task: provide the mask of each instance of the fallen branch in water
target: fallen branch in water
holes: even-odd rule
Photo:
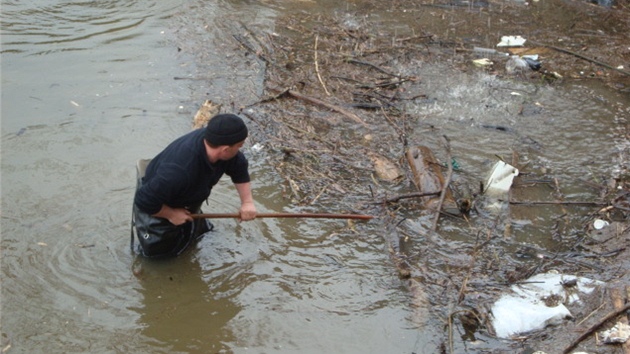
[[[371,67],[380,72],[393,77],[400,78],[402,76],[391,73],[388,71],[374,64],[367,62],[361,61],[354,59],[347,59],[348,64],[349,63],[367,66]]]
[[[366,127],[367,125],[359,116],[340,107],[321,100],[313,97],[307,96],[293,90],[289,90],[285,92],[295,98],[299,99],[318,105],[322,106],[342,114],[356,122],[361,124]]]
[[[385,200],[378,202],[374,202],[374,204],[390,203],[394,203],[399,201],[402,199],[407,199],[438,195],[442,192],[438,191],[436,192],[420,193],[416,193],[404,194],[385,199]]]
[[[258,213],[255,218],[315,218],[338,219],[355,219],[366,220],[373,219],[375,216],[359,214],[337,214],[315,213]],[[194,219],[209,218],[207,219],[226,218],[240,218],[240,213],[205,213],[203,214],[191,214],[190,216]]]
[[[611,299],[613,304],[613,307],[616,311],[622,308],[625,301],[624,297],[622,294],[622,289],[618,287],[611,289],[610,294]],[[630,341],[627,341],[623,343],[621,345],[624,354],[630,354]],[[620,321],[623,324],[627,326],[629,322],[627,316],[621,316]],[[624,290],[627,292],[630,291],[630,286],[626,286]]]
[[[563,53],[572,55],[581,59],[585,60],[612,70],[617,71],[623,74],[630,76],[630,72],[628,72],[610,65],[599,61],[595,59],[587,57],[578,53],[565,49],[546,44],[536,43],[538,45],[546,47]]]
[[[598,206],[607,205],[607,203],[601,202],[594,202],[572,201],[509,201],[509,204],[518,205],[589,205]]]
[[[436,231],[441,209],[445,199],[446,194],[448,190],[453,171],[450,142],[448,138],[444,134],[443,138],[444,138],[447,154],[448,170],[446,178],[440,195],[440,199],[436,210],[438,211],[435,216],[434,222],[432,227],[432,231]]]
[[[244,48],[252,53],[257,57],[266,63],[273,65],[275,64],[261,52],[263,51],[259,51],[254,48],[240,35],[233,35],[233,38]]]

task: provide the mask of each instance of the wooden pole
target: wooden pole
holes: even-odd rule
[[[258,213],[255,218],[316,218],[339,219],[355,219],[366,220],[373,219],[375,216],[356,214],[339,214],[317,213]],[[192,219],[207,218],[211,219],[216,218],[240,218],[240,214],[236,213],[206,213],[202,214],[191,214]]]

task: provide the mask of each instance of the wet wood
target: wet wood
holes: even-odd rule
[[[441,202],[442,197],[428,196],[422,198],[423,202],[427,209],[437,211],[443,210],[449,213],[456,215],[460,213],[456,202],[450,190],[445,187],[445,180],[441,170],[441,166],[437,161],[432,151],[427,146],[416,146],[408,149],[406,155],[411,170],[413,174],[413,182],[420,193],[441,193],[444,189],[444,200]]]
[[[398,179],[403,176],[402,171],[391,161],[380,155],[373,152],[366,153],[373,163],[376,174],[381,180],[389,181],[393,181]]]
[[[374,204],[381,204],[394,203],[399,201],[403,199],[408,199],[425,197],[432,196],[439,196],[440,192],[438,190],[437,192],[423,193],[412,193],[399,195],[392,197],[387,198],[381,201],[374,202]]]
[[[601,202],[574,201],[509,201],[510,204],[517,205],[531,206],[538,205],[577,205],[594,206],[598,206],[607,205],[607,203]]]
[[[338,219],[355,219],[366,220],[373,219],[375,216],[359,214],[338,214],[316,213],[258,213],[255,218],[315,218]],[[240,218],[240,213],[206,213],[202,214],[191,214],[192,219],[207,218],[211,219],[222,218]]]
[[[614,310],[619,310],[623,308],[624,304],[624,295],[623,293],[628,291],[622,291],[621,287],[618,287],[611,289],[610,294]],[[630,354],[630,341],[627,341],[621,345],[624,354]],[[623,324],[628,325],[628,320],[627,316],[621,316],[620,321]]]
[[[544,44],[537,44],[563,53],[572,55],[576,57],[590,62],[617,72],[630,76],[630,72],[626,71],[621,68],[615,67],[611,65],[597,60],[569,50],[562,48],[550,45]]]
[[[293,97],[313,104],[319,105],[342,114],[347,117],[360,124],[367,127],[367,124],[357,115],[343,108],[333,104],[323,101],[319,99],[302,94],[294,90],[288,90],[287,93]]]
[[[453,170],[452,159],[450,149],[450,143],[447,137],[445,135],[444,138],[446,145],[447,156],[448,166],[448,170],[446,180],[442,182],[441,192],[438,204],[436,210],[440,211],[445,201],[446,195],[451,193],[449,187],[450,182],[452,175]],[[435,216],[432,228],[433,231],[437,230],[438,220],[439,222],[440,213],[438,212]],[[453,199],[453,201],[458,212],[457,204]]]
[[[193,124],[192,129],[198,129],[204,127],[213,116],[217,115],[220,111],[221,105],[215,104],[211,100],[206,100],[199,109],[193,119]]]
[[[374,64],[367,62],[354,59],[347,59],[348,64],[349,63],[367,66],[372,68],[382,73],[392,77],[400,78],[401,76],[390,72]]]
[[[397,228],[398,224],[391,220],[387,220],[387,229],[383,236],[387,243],[391,260],[398,272],[398,276],[404,281],[408,288],[411,308],[412,308],[412,315],[409,321],[419,328],[423,327],[427,324],[430,317],[429,309],[431,305],[427,295],[425,287],[421,280],[412,277],[412,270],[423,268],[418,264],[413,265],[407,250],[410,248],[411,240],[409,236],[400,233]],[[423,269],[420,273],[424,273]]]

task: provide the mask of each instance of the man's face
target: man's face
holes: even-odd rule
[[[243,141],[231,146],[226,146],[222,147],[221,153],[221,157],[219,157],[223,160],[228,160],[234,157],[238,152],[240,148],[244,145],[244,141]]]

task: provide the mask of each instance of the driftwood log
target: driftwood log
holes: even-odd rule
[[[416,146],[408,149],[406,155],[411,170],[413,174],[413,182],[420,193],[433,193],[437,192],[438,196],[426,196],[421,199],[428,210],[432,210],[436,212],[444,211],[454,215],[459,215],[460,213],[457,203],[449,189],[445,190],[444,201],[443,199],[441,210],[437,210],[440,206],[440,198],[439,194],[445,187],[445,180],[441,170],[441,166],[437,161],[431,150],[425,146]]]

